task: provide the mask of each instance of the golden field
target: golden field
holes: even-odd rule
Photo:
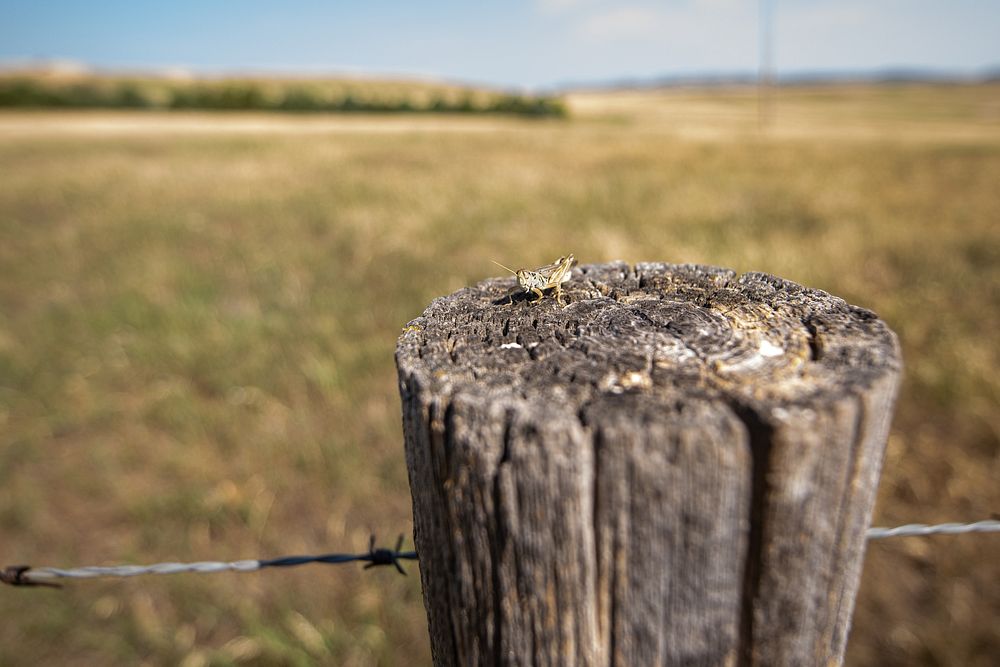
[[[834,293],[880,314],[902,338],[906,369],[876,509],[875,525],[986,519],[1000,510],[1000,85],[844,86],[778,89],[766,128],[759,127],[755,92],[748,89],[593,92],[567,96],[568,120],[523,120],[490,116],[349,116],[80,111],[0,113],[0,564],[55,566],[235,559],[365,549],[372,530],[387,544],[412,529],[393,355],[400,328],[434,298],[496,273],[491,258],[509,265],[539,265],[571,250],[585,263],[611,260],[693,262],[769,272]],[[361,574],[359,565],[314,566],[249,574],[186,575],[72,583],[63,590],[0,589],[0,665],[373,665],[427,664],[430,658],[416,563],[406,579],[387,568]],[[849,665],[993,665],[1000,652],[1000,534],[887,540],[870,544],[848,655]]]

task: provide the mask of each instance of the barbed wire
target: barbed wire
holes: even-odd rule
[[[326,564],[339,564],[351,562],[366,562],[365,569],[381,566],[394,566],[399,573],[406,575],[400,560],[417,560],[417,553],[413,551],[401,551],[404,539],[403,535],[399,536],[395,549],[375,548],[375,536],[372,535],[367,553],[357,554],[331,554],[300,556],[290,556],[261,560],[242,560],[226,562],[208,561],[188,563],[168,562],[149,565],[91,566],[65,569],[45,567],[35,568],[23,565],[9,566],[0,571],[0,582],[16,586],[35,586],[60,587],[53,579],[67,578],[84,579],[103,577],[129,577],[148,574],[209,573],[226,571],[251,572],[274,567],[290,567],[313,563]]]
[[[289,556],[265,560],[207,561],[186,563],[168,562],[146,565],[92,566],[64,569],[47,567],[35,568],[25,565],[9,566],[0,571],[0,582],[16,586],[36,586],[61,587],[52,580],[61,578],[82,579],[105,577],[130,577],[148,574],[211,573],[227,571],[250,572],[273,567],[290,567],[314,563],[323,564],[339,564],[351,562],[366,562],[365,569],[380,566],[394,566],[401,574],[406,575],[400,560],[418,560],[417,551],[401,551],[404,539],[403,535],[399,536],[395,549],[375,548],[375,535],[370,538],[369,551],[361,554],[329,554],[305,556]],[[982,532],[1000,532],[1000,520],[985,520],[973,523],[915,524],[909,524],[891,528],[873,527],[867,530],[865,539],[924,536],[943,534],[951,535]]]

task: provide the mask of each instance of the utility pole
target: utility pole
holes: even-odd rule
[[[773,107],[773,97],[775,81],[773,59],[773,15],[772,0],[759,0],[759,56],[758,79],[758,130],[763,131],[772,124],[774,112]]]

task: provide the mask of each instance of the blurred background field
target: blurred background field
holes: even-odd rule
[[[840,295],[883,316],[900,336],[907,365],[876,509],[876,525],[985,519],[1000,511],[1000,116],[1000,84],[780,87],[766,128],[759,128],[756,95],[748,88],[581,92],[566,95],[567,119],[523,119],[495,116],[307,116],[140,111],[2,112],[0,121],[0,564],[68,565],[243,558],[364,549],[373,530],[387,543],[412,530],[393,355],[396,336],[432,299],[499,272],[489,260],[528,267],[572,251],[585,263],[612,260],[690,262],[769,272]],[[74,583],[63,591],[0,589],[0,664],[407,665],[430,662],[416,564],[407,579],[385,569],[361,574],[354,566]],[[848,655],[849,665],[994,665],[1000,652],[1000,535],[887,540],[870,545]]]

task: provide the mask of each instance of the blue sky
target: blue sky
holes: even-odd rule
[[[759,60],[758,0],[527,0],[498,3],[441,1],[376,1],[349,3],[335,1],[177,0],[170,2],[0,1],[0,60],[8,63],[34,59],[66,59],[101,67],[130,69],[179,68],[213,72],[257,71],[406,74],[509,86],[538,87],[567,82],[691,73],[753,71]],[[971,72],[1000,64],[1000,1],[983,0],[771,0],[774,14],[774,61],[779,71],[860,70],[902,66]]]

